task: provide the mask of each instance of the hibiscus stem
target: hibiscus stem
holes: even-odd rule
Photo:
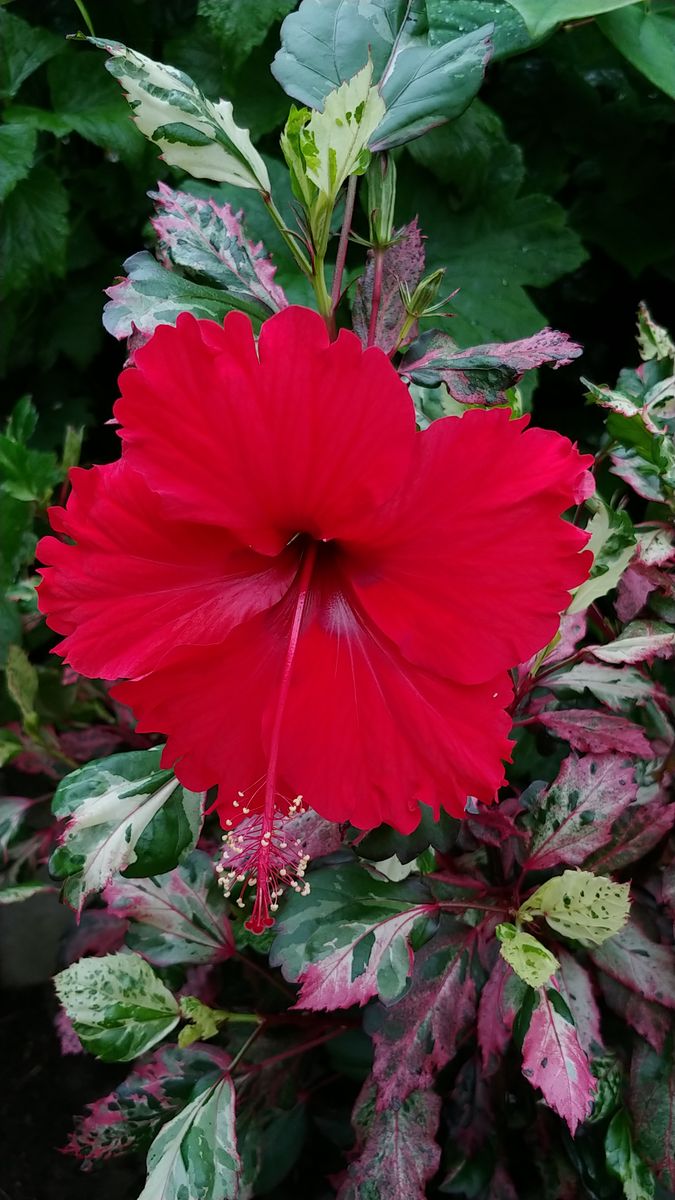
[[[342,282],[346,259],[356,196],[358,176],[352,175],[349,179],[346,193],[344,217],[339,240],[331,293],[332,309],[334,313],[340,301],[342,288]]]
[[[373,249],[374,263],[374,271],[372,300],[367,344],[368,348],[375,344],[378,318],[381,300],[384,262],[384,249],[376,245]]]

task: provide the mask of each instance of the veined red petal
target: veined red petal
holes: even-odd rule
[[[37,598],[51,628],[66,636],[57,650],[77,671],[109,679],[138,676],[157,667],[167,654],[184,645],[198,646],[219,643],[234,627],[258,611],[276,604],[287,590],[297,570],[297,555],[291,547],[275,559],[258,555],[239,544],[226,530],[172,517],[144,481],[124,460],[107,466],[71,472],[72,489],[67,508],[50,510],[51,526],[75,541],[74,545],[49,536],[42,539],[36,553],[46,565]]]
[[[414,445],[414,413],[409,394],[384,354],[376,349],[364,351],[357,336],[345,330],[330,344],[323,320],[312,310],[291,306],[263,323],[257,353],[249,319],[240,313],[228,314],[222,327],[182,314],[175,328],[161,325],[120,380],[122,395],[115,408],[128,456],[152,487],[197,520],[222,524],[263,554],[278,554],[296,533],[308,533],[320,541],[356,535],[364,513],[386,501],[407,473]]]
[[[437,420],[419,438],[417,455],[407,481],[387,507],[371,515],[370,527],[351,548],[351,583],[370,619],[397,644],[408,660],[441,672],[461,684],[478,684],[527,659],[553,639],[571,590],[586,578],[593,558],[583,550],[588,535],[561,518],[564,510],[589,493],[591,456],[582,456],[565,437],[540,429],[526,430],[527,418],[511,420],[508,410],[498,409]]]

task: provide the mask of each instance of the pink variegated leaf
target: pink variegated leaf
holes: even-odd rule
[[[654,1002],[648,1000],[601,971],[596,971],[597,976],[602,992],[603,997],[609,1009],[624,1022],[629,1025],[657,1051],[661,1054],[672,1025],[672,1016],[669,1010]]]
[[[558,946],[557,951],[560,966],[556,977],[561,994],[565,1000],[574,1020],[580,1044],[588,1056],[601,1051],[603,1046],[600,1022],[600,1012],[591,975],[573,954],[563,946]]]
[[[665,1053],[657,1053],[643,1041],[636,1039],[632,1057],[628,1095],[628,1101],[637,1152],[654,1171],[663,1190],[664,1200],[675,1192],[675,1059],[671,1034]]]
[[[381,1010],[380,1026],[374,1036],[375,1057],[373,1075],[378,1085],[378,1107],[394,1106],[416,1089],[432,1086],[436,1073],[453,1059],[462,1040],[473,1026],[476,1016],[477,992],[475,977],[482,974],[476,954],[482,930],[449,923],[449,928],[443,929],[416,955],[415,969],[409,991],[398,1003]]]
[[[390,1003],[405,990],[412,965],[411,933],[436,918],[438,908],[425,885],[414,879],[392,882],[370,873],[361,865],[350,863],[311,872],[309,895],[287,895],[270,956],[270,964],[281,967],[286,978],[300,981],[301,988],[297,1006],[314,1010],[330,1010],[364,1004],[374,995]]]
[[[99,957],[119,951],[123,945],[128,926],[126,921],[104,910],[92,908],[83,912],[79,924],[69,931],[65,939],[62,957],[65,965],[69,965],[84,957],[93,956]]]
[[[460,403],[487,406],[507,403],[505,392],[516,384],[528,370],[545,365],[556,367],[567,365],[582,353],[582,348],[570,340],[567,334],[546,328],[528,338],[504,344],[487,344],[460,350],[448,335],[436,330],[425,333],[411,346],[399,368],[403,375],[419,384],[432,387],[445,383],[451,396]]]
[[[413,292],[423,273],[425,264],[424,241],[416,217],[411,223],[396,232],[396,241],[382,252],[382,275],[380,287],[380,297],[373,337],[370,342],[389,354],[397,348],[403,325],[407,315],[400,291],[400,284],[407,285],[409,291]],[[370,250],[367,257],[366,269],[357,284],[352,313],[354,331],[358,334],[364,345],[368,345],[375,278],[375,265],[374,252]]]
[[[341,828],[338,824],[322,817],[311,809],[307,807],[303,812],[287,821],[285,828],[289,843],[298,838],[303,853],[312,861],[340,850],[343,844]]]
[[[522,1071],[533,1087],[540,1089],[547,1104],[566,1122],[573,1137],[578,1126],[590,1115],[596,1084],[574,1025],[569,1018],[569,1010],[554,986],[538,989],[539,998],[523,1043],[523,1058]]]
[[[119,876],[105,888],[103,895],[108,905],[108,912],[129,923],[126,944],[156,966],[167,966],[178,964],[201,965],[224,961],[234,953],[234,938],[226,912],[226,902],[209,858],[200,851],[194,851],[173,871],[149,878],[127,879]]]
[[[644,662],[651,662],[656,658],[666,658],[671,656],[675,650],[675,630],[664,622],[648,621],[634,621],[627,626],[616,640],[608,644],[588,647],[589,652],[601,661],[612,664],[619,663],[632,664]]]
[[[218,205],[215,201],[172,189],[160,181],[151,197],[155,202],[156,214],[152,222],[158,241],[157,247],[159,260],[167,267],[174,267],[196,282],[224,289],[232,299],[257,300],[270,312],[278,311],[288,303],[281,287],[274,282],[275,268],[261,243],[255,244],[247,239],[243,225],[243,212],[235,213],[229,204]]]
[[[390,1200],[425,1200],[427,1183],[437,1171],[441,1152],[435,1140],[440,1114],[440,1098],[431,1091],[412,1092],[398,1107],[383,1110],[376,1107],[374,1085],[367,1079],[355,1105],[352,1120],[356,1136],[356,1145],[347,1175],[339,1189],[336,1200],[364,1200],[368,1197]]]
[[[611,751],[647,758],[652,757],[652,751],[643,729],[634,722],[626,718],[591,709],[572,709],[540,712],[537,721],[555,736],[569,743],[575,750],[599,753]]]
[[[569,669],[556,670],[546,677],[546,687],[556,691],[569,690],[576,694],[589,693],[602,703],[615,711],[626,711],[635,702],[643,704],[655,695],[657,689],[654,682],[632,667],[611,666],[590,661],[576,664]]]
[[[477,1033],[483,1070],[486,1075],[492,1075],[498,1067],[511,1038],[514,1022],[527,991],[527,986],[505,961],[500,954],[496,959],[490,975],[481,992],[478,1008]]]
[[[670,946],[662,945],[651,938],[640,925],[634,915],[619,933],[591,951],[590,956],[597,968],[640,997],[670,1009],[675,1009],[675,957]]]
[[[604,846],[609,839],[613,823],[636,798],[638,787],[632,762],[617,754],[589,755],[579,758],[572,753],[563,763],[555,781],[546,791],[538,796],[526,819],[532,833],[530,855],[525,865],[527,869],[540,870],[560,865],[582,866],[593,852]]]
[[[596,874],[607,874],[621,870],[648,854],[675,827],[675,796],[672,789],[655,784],[638,788],[636,800],[622,811],[612,825],[610,838],[589,857],[585,865]]]
[[[76,1055],[84,1053],[84,1048],[65,1009],[60,1007],[54,1018],[54,1026],[59,1042],[61,1052],[62,1056]]]
[[[91,1170],[97,1162],[147,1148],[160,1126],[173,1117],[206,1088],[214,1084],[227,1068],[229,1057],[220,1049],[196,1043],[185,1050],[173,1045],[162,1046],[137,1062],[130,1075],[112,1092],[89,1105],[86,1114],[78,1118],[63,1152],[80,1159],[84,1170]]]

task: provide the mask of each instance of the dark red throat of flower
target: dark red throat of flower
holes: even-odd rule
[[[288,886],[307,895],[310,886],[303,880],[308,859],[299,840],[289,839],[284,832],[286,822],[303,811],[301,795],[288,803],[287,811],[279,812],[277,781],[280,743],[284,713],[288,697],[294,662],[313,571],[316,563],[318,544],[314,539],[305,538],[298,578],[298,591],[288,645],[274,713],[262,812],[248,816],[245,804],[241,806],[246,818],[236,829],[225,834],[222,859],[217,869],[227,897],[238,884],[242,887],[236,903],[244,908],[247,887],[256,887],[252,914],[246,922],[246,928],[257,934],[272,926],[280,897]]]

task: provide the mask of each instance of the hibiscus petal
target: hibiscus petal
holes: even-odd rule
[[[414,413],[409,394],[386,357],[378,349],[363,351],[357,336],[345,330],[330,344],[323,319],[308,309],[291,306],[265,322],[260,334],[258,359],[249,318],[239,313],[228,314],[223,327],[182,314],[175,328],[161,325],[120,380],[122,396],[115,408],[130,461],[145,475],[151,487],[197,519],[224,525],[262,553],[275,555],[298,533],[308,533],[323,541],[357,534],[363,514],[392,496],[407,472],[414,446]]]
[[[565,437],[540,429],[524,430],[528,419],[511,420],[507,409],[468,412],[461,418],[440,419],[419,435],[418,454],[408,480],[387,508],[372,515],[370,528],[351,547],[351,583],[368,615],[410,661],[437,670],[462,683],[478,684],[530,657],[553,639],[572,590],[586,578],[593,558],[582,550],[588,535],[561,518],[562,512],[593,489],[587,469],[593,458],[581,455]]]
[[[37,554],[46,565],[37,598],[51,628],[66,636],[57,651],[76,669],[89,676],[111,678],[138,676],[156,667],[171,650],[182,645],[206,645],[222,641],[233,627],[256,612],[276,604],[287,590],[297,570],[297,556],[290,550],[272,561],[241,546],[223,529],[171,517],[165,512],[161,499],[151,492],[144,480],[123,461],[112,465],[71,472],[72,490],[66,509],[51,509],[51,527],[75,540],[75,545],[50,537],[42,538]]]
[[[419,802],[462,816],[468,795],[490,803],[504,778],[503,762],[510,754],[508,705],[512,692],[507,674],[476,687],[460,687],[405,661],[390,642],[373,635],[340,595],[333,594],[328,605],[322,603],[304,626],[293,664],[289,695],[281,726],[278,779],[274,782],[280,801],[300,794],[322,816],[368,829],[384,821],[407,833],[420,821]],[[221,820],[239,817],[244,803],[254,811],[262,805],[270,738],[288,644],[293,605],[286,599],[274,610],[258,615],[237,629],[218,648],[182,650],[146,678],[115,687],[113,694],[139,714],[139,731],[169,734],[164,760],[190,789],[204,790],[218,783]]]

